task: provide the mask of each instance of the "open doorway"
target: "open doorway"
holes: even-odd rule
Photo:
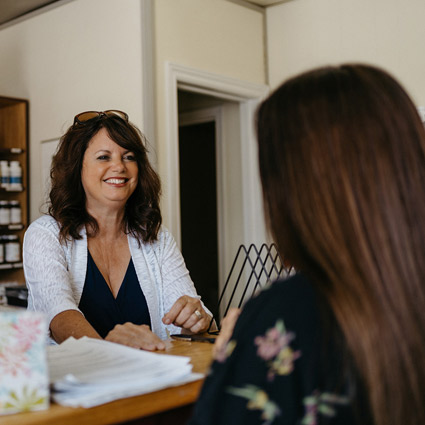
[[[185,261],[198,292],[207,306],[211,309],[217,305],[218,299],[219,266],[218,255],[217,188],[216,147],[216,134],[214,121],[179,125],[179,149],[181,237],[182,251]]]
[[[168,62],[167,67],[166,105],[167,129],[166,148],[167,160],[165,172],[166,194],[163,208],[166,212],[167,223],[182,251],[196,287],[204,300],[210,299],[206,305],[214,311],[216,294],[221,292],[237,251],[241,244],[262,243],[265,239],[261,196],[257,168],[255,135],[253,129],[253,116],[258,102],[268,90],[266,86],[249,83],[189,68]],[[207,203],[202,198],[204,194],[180,195],[182,184],[192,186],[197,177],[191,177],[191,181],[184,183],[185,176],[180,174],[181,168],[190,166],[180,161],[181,149],[179,140],[182,136],[181,127],[215,121],[215,149],[211,145],[208,152],[190,152],[189,161],[203,164],[205,155],[210,160],[214,155],[210,152],[215,151],[216,210],[217,214],[215,221],[211,214],[210,223],[216,222],[216,230],[212,230],[210,235],[217,234],[216,238],[203,235],[199,223],[194,225],[195,220],[182,218],[191,202],[200,204]],[[217,251],[216,259],[207,265],[198,254],[204,252],[206,243]],[[208,289],[203,290],[201,280],[210,275],[214,276],[207,284]],[[190,248],[184,248],[183,239],[192,240],[194,245]],[[192,236],[185,235],[187,229],[191,228]],[[180,203],[185,203],[185,196],[189,203],[181,208]],[[202,142],[203,136],[195,138]],[[194,272],[199,265],[200,271]]]
[[[218,303],[218,298],[223,278],[223,270],[225,266],[226,239],[223,224],[226,220],[224,210],[226,190],[223,190],[223,182],[226,178],[225,167],[223,160],[223,138],[222,111],[226,103],[214,97],[178,90],[179,154],[179,171],[181,250],[192,279],[198,292],[209,309],[214,310]]]

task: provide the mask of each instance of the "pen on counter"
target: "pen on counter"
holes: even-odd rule
[[[206,337],[198,335],[182,334],[171,334],[170,336],[173,338],[177,339],[181,339],[190,341],[203,342],[214,343],[216,338],[212,337]]]

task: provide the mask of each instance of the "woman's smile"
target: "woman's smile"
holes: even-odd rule
[[[110,179],[105,179],[104,182],[113,185],[122,185],[129,181],[128,179],[124,178],[108,178]]]

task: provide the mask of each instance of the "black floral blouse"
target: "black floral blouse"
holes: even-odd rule
[[[281,424],[302,425],[333,424],[350,425],[355,424],[352,406],[340,356],[334,346],[333,339],[325,336],[321,328],[322,317],[319,313],[316,295],[306,278],[298,274],[284,281],[276,282],[246,304],[236,325],[232,338],[212,366],[194,410],[190,425],[268,425]]]

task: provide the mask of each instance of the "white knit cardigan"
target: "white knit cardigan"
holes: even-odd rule
[[[47,215],[41,217],[32,223],[25,233],[23,247],[23,259],[26,284],[28,288],[28,310],[43,312],[46,316],[49,324],[56,315],[66,310],[76,310],[81,312],[78,308],[84,285],[87,268],[87,238],[85,229],[81,231],[82,239],[74,240],[64,243],[59,243],[59,226],[55,219]],[[147,302],[152,326],[152,331],[162,339],[167,339],[166,327],[172,333],[180,333],[181,329],[171,325],[165,326],[160,319],[168,312],[176,300],[183,295],[200,298],[197,293],[181,254],[177,247],[174,239],[165,227],[161,227],[157,240],[152,243],[146,243],[139,247],[136,239],[129,235],[128,240],[131,255],[139,282]]]

